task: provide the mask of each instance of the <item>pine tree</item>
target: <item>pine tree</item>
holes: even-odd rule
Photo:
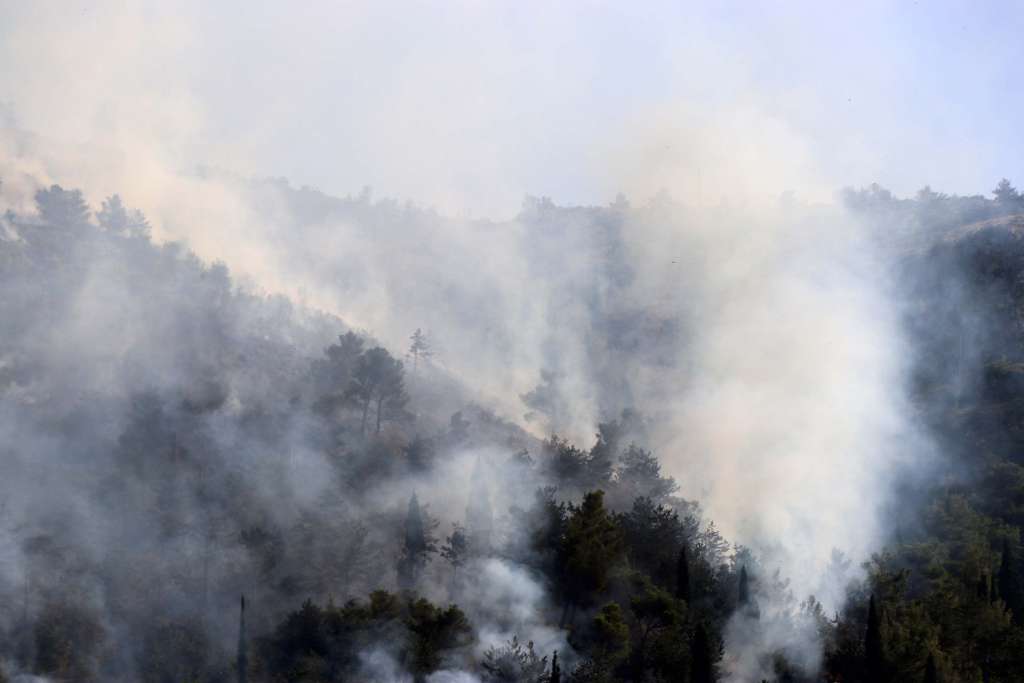
[[[691,641],[691,683],[714,683],[714,669],[712,661],[709,637],[704,624],[700,623],[696,628]]]
[[[738,589],[738,604],[741,606],[746,606],[750,603],[749,588],[749,584],[747,571],[745,565],[741,567],[739,576]]]
[[[398,584],[404,588],[411,588],[417,583],[421,571],[426,563],[428,553],[434,550],[435,546],[428,532],[427,523],[417,497],[414,493],[409,502],[404,527],[404,542],[401,556],[398,566]]]
[[[549,679],[549,683],[560,683],[561,679],[561,673],[558,661],[558,653],[557,650],[553,653],[550,678]]]
[[[687,545],[684,543],[681,548],[678,556],[676,568],[676,597],[681,600],[689,604],[691,600],[690,589],[690,570],[687,549]]]
[[[1012,203],[1020,200],[1021,194],[1013,186],[1008,179],[1002,178],[993,191],[996,201],[1006,203]]]
[[[240,601],[240,611],[239,634],[237,652],[237,677],[238,683],[246,683],[248,679],[247,675],[248,671],[247,643],[245,621],[245,599],[243,594]]]
[[[934,653],[929,652],[925,670],[924,683],[938,683],[938,673]]]
[[[421,360],[425,361],[434,355],[427,337],[418,327],[410,338],[411,344],[408,351],[408,355],[412,358],[413,364],[413,374],[415,375],[418,368],[418,365]]]
[[[872,594],[870,599],[867,625],[865,637],[865,663],[868,679],[873,682],[880,682],[885,680],[885,669],[884,652],[881,631],[881,622],[874,595]]]

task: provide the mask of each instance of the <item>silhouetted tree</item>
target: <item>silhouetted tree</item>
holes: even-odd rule
[[[630,445],[623,454],[616,471],[616,479],[618,486],[624,489],[629,499],[641,496],[648,497],[657,503],[662,502],[678,490],[678,484],[670,477],[662,477],[660,464],[654,454],[635,445]]]
[[[417,373],[419,362],[428,360],[433,355],[433,351],[426,334],[418,327],[410,338],[411,343],[407,353],[413,362],[413,375]]]
[[[558,661],[558,653],[557,650],[553,652],[551,670],[549,678],[549,683],[561,683],[561,672]]]
[[[993,191],[996,201],[1003,203],[1012,203],[1021,200],[1021,195],[1007,178],[1002,178]]]
[[[690,568],[687,547],[685,541],[680,548],[676,565],[676,597],[681,600],[689,604],[691,599],[690,590]]]
[[[90,212],[80,190],[64,190],[60,185],[53,185],[48,189],[41,189],[36,192],[35,199],[40,216],[49,225],[65,227],[75,227],[87,225]]]
[[[715,679],[710,640],[705,626],[703,622],[697,624],[691,641],[690,678],[691,683],[713,683]]]
[[[410,499],[404,524],[404,540],[401,555],[398,566],[398,575],[399,585],[405,588],[411,588],[418,582],[420,574],[427,561],[429,554],[435,551],[435,544],[431,534],[432,522],[421,507],[415,494]]]
[[[566,525],[563,549],[565,560],[565,586],[570,608],[585,602],[605,590],[610,570],[622,554],[622,542],[621,531],[603,504],[604,492],[599,490],[586,493],[579,507],[573,507]]]
[[[361,433],[365,434],[367,420],[370,406],[375,403],[376,407],[376,431],[378,434],[386,412],[389,418],[399,416],[403,411],[408,398],[405,393],[404,388],[402,362],[395,360],[384,348],[376,347],[368,350],[359,357],[351,378],[348,395],[356,400],[362,411]]]
[[[467,563],[471,546],[465,528],[457,522],[453,524],[453,531],[445,540],[444,544],[441,548],[439,553],[452,567],[452,578],[453,586],[458,577],[458,570]]]
[[[886,676],[886,665],[881,630],[881,621],[879,611],[876,605],[876,597],[872,594],[870,598],[867,624],[864,641],[865,667],[869,681],[884,681]]]
[[[123,203],[119,195],[115,194],[103,201],[100,211],[96,215],[99,226],[114,234],[125,236],[148,236],[150,232],[150,226],[145,216],[138,210],[129,211]]]
[[[337,410],[348,403],[360,399],[359,392],[352,383],[353,375],[360,358],[364,351],[364,339],[350,331],[338,337],[338,343],[328,346],[324,351],[324,358],[319,358],[313,361],[311,369],[313,387],[315,394],[313,408],[322,415],[331,415]]]
[[[747,575],[746,565],[742,566],[739,574],[738,587],[738,604],[741,606],[747,606],[750,601],[748,573]]]

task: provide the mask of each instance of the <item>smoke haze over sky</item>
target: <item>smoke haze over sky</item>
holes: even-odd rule
[[[726,186],[771,195],[790,189],[809,199],[828,199],[838,185],[879,182],[899,193],[910,194],[925,179],[938,189],[962,193],[987,192],[992,178],[1018,170],[1019,131],[1013,130],[1021,22],[1008,3],[635,3],[396,3],[116,3],[0,2],[0,98],[7,119],[66,144],[112,146],[126,156],[130,145],[145,144],[171,168],[189,170],[202,163],[246,174],[280,176],[336,194],[355,193],[368,184],[381,194],[433,205],[447,212],[508,217],[526,194],[555,196],[563,203],[604,203],[618,191],[648,196],[663,187],[694,202],[717,203]]]

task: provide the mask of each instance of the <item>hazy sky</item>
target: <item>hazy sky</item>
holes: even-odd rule
[[[154,155],[181,170],[205,163],[256,175],[283,176],[339,195],[371,185],[376,193],[434,204],[446,210],[502,215],[514,212],[524,194],[549,195],[561,202],[607,202],[619,189],[638,196],[662,188],[693,200],[716,201],[733,186],[769,196],[790,188],[808,198],[827,198],[835,187],[878,182],[907,194],[924,184],[958,193],[988,192],[1003,174],[1024,183],[1020,117],[1024,6],[1018,3],[732,2],[513,2],[188,2],[112,3],[0,0],[0,97],[8,122],[70,145],[96,145],[126,155]]]

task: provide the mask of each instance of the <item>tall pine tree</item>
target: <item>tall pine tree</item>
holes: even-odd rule
[[[676,597],[689,605],[691,600],[690,587],[690,570],[686,542],[681,547],[677,560],[676,567]]]
[[[937,669],[934,653],[930,652],[929,653],[926,664],[924,679],[924,683],[938,683],[939,679]]]
[[[402,552],[398,565],[398,581],[400,586],[405,589],[411,589],[418,582],[420,573],[426,563],[427,555],[431,550],[431,543],[428,537],[423,514],[416,495],[413,494],[409,502],[404,527],[404,542]]]

